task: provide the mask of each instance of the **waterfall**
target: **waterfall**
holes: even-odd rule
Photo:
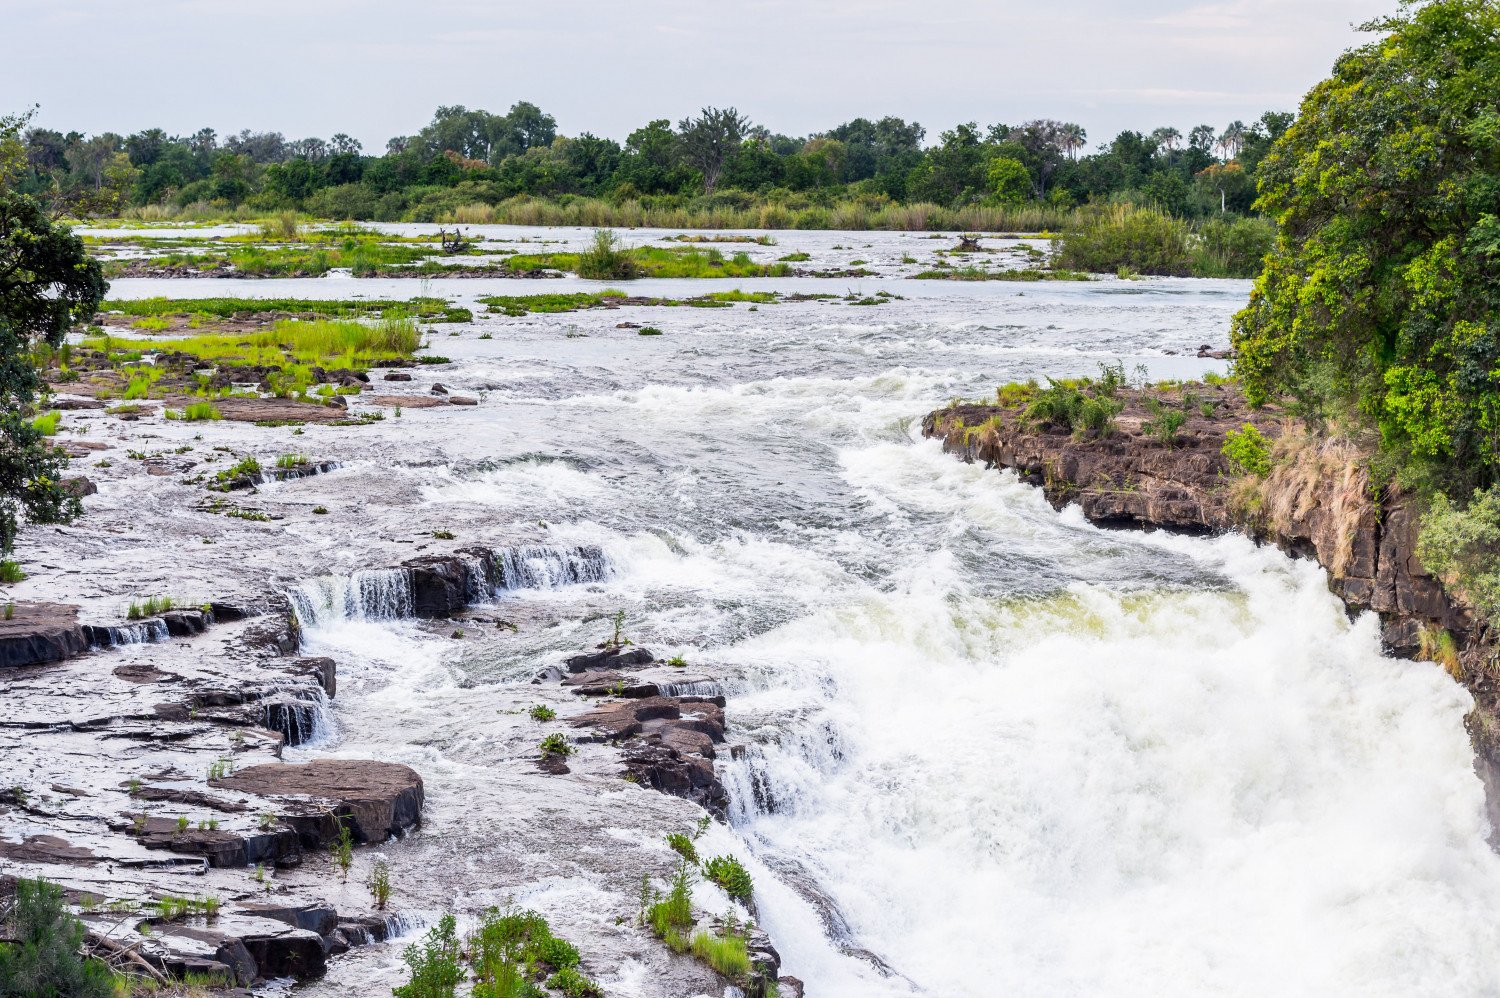
[[[336,620],[398,619],[413,616],[413,601],[410,574],[406,569],[387,569],[361,570],[347,576],[323,576],[295,585],[287,594],[297,620],[303,627],[318,627]]]
[[[542,546],[515,546],[497,550],[498,590],[533,589],[552,589],[564,585],[604,581],[614,574],[614,566],[601,548],[594,546],[563,547],[546,545]]]
[[[99,649],[119,646],[160,642],[168,640],[170,636],[166,622],[158,617],[137,622],[118,625],[90,625],[86,627],[86,633],[92,647]]]

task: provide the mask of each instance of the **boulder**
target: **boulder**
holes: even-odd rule
[[[89,651],[89,643],[83,628],[78,623],[78,606],[49,603],[14,603],[10,619],[0,619],[0,667],[14,667],[57,662]]]

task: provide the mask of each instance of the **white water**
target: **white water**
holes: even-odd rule
[[[725,310],[639,309],[627,317],[666,331],[645,341],[613,329],[620,312],[481,320],[494,339],[444,341],[443,384],[488,399],[481,407],[389,427],[399,475],[418,484],[424,505],[461,534],[498,545],[544,528],[556,548],[601,547],[612,571],[591,576],[552,558],[520,557],[534,585],[496,596],[527,622],[505,655],[478,660],[399,616],[401,595],[378,578],[320,581],[299,596],[310,651],[339,657],[344,750],[414,762],[441,792],[460,797],[490,761],[465,718],[492,714],[487,683],[528,682],[536,667],[591,645],[615,607],[626,610],[631,636],[664,655],[680,653],[728,691],[731,739],[751,746],[744,761],[720,761],[733,795],[733,842],[753,870],[761,919],[812,996],[1500,995],[1500,860],[1491,852],[1462,719],[1469,699],[1438,667],[1383,659],[1372,620],[1348,622],[1317,569],[1232,537],[1210,540],[1100,532],[1006,475],[961,464],[918,436],[919,415],[957,394],[978,395],[1013,377],[1091,373],[1100,358],[1148,364],[1154,376],[1194,374],[1213,366],[1166,353],[1219,344],[1247,286],[1229,281],[1029,287],[882,282],[908,300],[866,309],[814,304]],[[831,234],[877,264],[922,249],[917,236]],[[618,994],[652,994],[634,964],[601,975]],[[702,293],[687,282],[642,282],[640,294]],[[221,291],[215,293],[305,294],[278,281]],[[369,295],[413,293],[400,282],[356,282]],[[436,293],[479,293],[479,285],[437,281]],[[475,896],[495,886],[475,859]],[[528,293],[499,281],[483,293]],[[785,291],[830,283],[779,281]],[[775,252],[802,248],[790,232]]]

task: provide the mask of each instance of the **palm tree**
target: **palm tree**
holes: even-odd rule
[[[1246,127],[1242,121],[1236,120],[1230,124],[1219,138],[1217,145],[1225,152],[1225,160],[1231,160],[1236,159],[1244,145],[1247,131]]]
[[[1065,123],[1060,130],[1060,144],[1069,154],[1070,158],[1076,160],[1077,151],[1083,147],[1086,141],[1086,132],[1083,127],[1075,123]]]
[[[1151,136],[1159,147],[1169,151],[1175,150],[1182,137],[1180,131],[1173,127],[1168,126],[1155,129]]]

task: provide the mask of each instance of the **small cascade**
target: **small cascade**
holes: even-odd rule
[[[289,679],[277,684],[277,689],[261,702],[262,715],[261,725],[269,730],[280,732],[289,747],[320,741],[334,733],[335,727],[328,697],[320,686]]]
[[[144,620],[118,625],[85,625],[85,632],[91,646],[96,649],[110,648],[119,646],[152,643],[169,640],[170,634],[167,623],[158,616]]]
[[[404,912],[399,912],[385,915],[386,936],[387,940],[393,939],[413,933],[425,927],[427,923],[425,919],[417,915]]]
[[[397,619],[413,616],[414,602],[409,572],[404,568],[359,571],[347,576],[323,576],[299,584],[288,591],[288,598],[299,624],[304,627],[317,627],[339,620]]]
[[[516,546],[496,550],[498,582],[497,589],[503,591],[521,589],[552,589],[565,585],[605,581],[614,574],[614,566],[602,548],[590,545],[573,547],[541,546]]]
[[[667,697],[703,697],[710,698],[724,696],[725,692],[722,686],[717,681],[707,680],[694,681],[677,683],[660,683],[656,684],[661,695]]]

